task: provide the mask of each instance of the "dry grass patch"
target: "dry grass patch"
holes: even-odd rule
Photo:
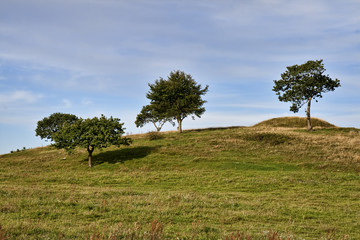
[[[271,127],[276,128],[280,127],[291,128],[307,128],[307,119],[303,117],[282,117],[278,118],[275,118],[267,120],[266,120],[255,125],[253,126],[256,127]],[[317,118],[311,118],[312,125],[317,128],[331,128],[336,127],[336,126],[321,119]]]

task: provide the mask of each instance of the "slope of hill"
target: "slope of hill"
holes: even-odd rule
[[[258,127],[277,127],[298,128],[306,128],[307,126],[307,119],[304,117],[281,117],[279,118],[275,118],[267,120],[266,120],[255,125],[253,126]],[[337,127],[335,125],[328,123],[328,122],[318,118],[311,118],[311,121],[314,127],[327,128]]]
[[[86,150],[80,149],[73,155],[48,147],[28,150],[0,156],[0,239],[217,239],[244,239],[248,236],[257,239],[360,239],[359,213],[360,209],[360,136],[359,129],[328,128],[310,132],[298,129],[254,128],[236,128],[187,131],[182,134],[171,132],[162,134],[149,140],[149,134],[133,136],[134,142],[130,147],[112,148],[94,154],[94,168],[88,169]]]

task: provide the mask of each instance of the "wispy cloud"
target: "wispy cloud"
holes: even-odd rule
[[[82,99],[81,103],[83,103],[81,104],[87,106],[92,104],[93,102],[91,100],[87,99]]]
[[[36,94],[28,91],[13,91],[15,92],[5,93],[0,93],[0,104],[4,104],[19,103],[34,103],[36,102],[44,96],[40,94]]]
[[[67,99],[63,99],[62,102],[64,106],[64,108],[68,108],[72,107],[72,105],[71,101]]]
[[[356,46],[360,36],[354,37],[359,21],[357,14],[344,14],[356,10],[356,1],[344,1],[338,4],[325,1],[283,1],[279,0],[269,1],[226,1],[219,5],[216,1],[195,3],[188,1],[177,2],[149,1],[74,1],[70,2],[54,1],[50,4],[45,1],[38,0],[30,2],[21,0],[23,8],[19,9],[17,4],[7,1],[0,12],[4,23],[0,25],[1,45],[4,49],[0,54],[3,59],[35,63],[55,69],[63,69],[74,77],[69,78],[69,82],[85,86],[82,82],[85,78],[91,82],[88,86],[96,86],[107,80],[106,89],[111,89],[119,81],[126,82],[130,75],[134,76],[133,82],[143,83],[144,76],[160,75],[176,68],[183,68],[201,72],[209,71],[213,75],[222,75],[226,73],[240,81],[246,81],[248,77],[257,77],[264,74],[264,65],[276,62],[280,65],[288,62],[294,63],[312,58],[326,57],[332,61],[344,60],[350,55],[351,59],[359,57],[356,51],[348,51],[349,46]],[[29,9],[28,14],[21,15],[22,9]],[[338,35],[340,29],[349,33]],[[328,29],[335,29],[333,34]]]

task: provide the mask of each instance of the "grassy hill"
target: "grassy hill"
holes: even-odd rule
[[[192,239],[246,239],[250,236],[254,239],[360,239],[360,134],[358,129],[338,128],[323,128],[309,133],[305,129],[251,127],[247,128],[212,129],[187,131],[182,134],[171,132],[156,136],[147,134],[133,136],[134,142],[130,147],[112,148],[94,154],[94,168],[88,169],[86,150],[80,149],[71,155],[49,147],[32,149],[0,156],[0,239]]]
[[[307,128],[307,119],[304,117],[281,117],[279,118],[275,118],[267,120],[266,120],[255,125],[255,127],[277,127],[298,128]],[[319,128],[331,128],[336,127],[335,125],[328,123],[328,122],[318,118],[311,118],[312,125],[315,127]]]

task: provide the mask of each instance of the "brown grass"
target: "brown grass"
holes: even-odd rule
[[[281,117],[279,118],[275,118],[267,120],[266,120],[255,125],[253,126],[256,127],[276,127],[297,128],[306,128],[307,126],[307,119],[304,117]],[[329,128],[336,127],[336,126],[324,120],[317,118],[311,118],[311,120],[313,127],[322,128]]]
[[[7,239],[6,235],[6,231],[3,229],[1,225],[0,226],[0,240],[6,240]]]

